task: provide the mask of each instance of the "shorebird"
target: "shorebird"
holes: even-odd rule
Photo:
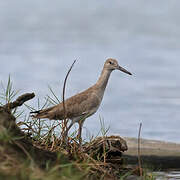
[[[79,125],[78,136],[79,140],[79,144],[81,144],[82,139],[81,138],[82,127],[85,120],[87,118],[95,113],[98,109],[101,103],[110,75],[113,70],[119,70],[130,75],[132,75],[131,73],[122,67],[118,64],[117,60],[110,58],[105,61],[103,69],[99,78],[95,84],[84,91],[77,94],[69,98],[65,101],[66,113],[66,117],[71,120],[71,124],[67,127],[66,134],[67,135],[69,130],[73,125],[76,121]],[[34,118],[38,118],[39,119],[43,118],[47,118],[51,120],[63,120],[64,118],[64,114],[63,103],[59,104],[49,108],[37,111],[35,111],[30,113],[35,113]]]

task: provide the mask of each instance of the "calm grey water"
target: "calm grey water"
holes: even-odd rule
[[[147,1],[143,0],[110,1],[106,0],[102,1],[90,0],[92,1],[76,0],[56,0],[52,1],[44,0],[32,0],[14,1],[8,0],[4,1],[0,1],[0,81],[6,82],[10,73],[16,89],[21,89],[21,92],[35,92],[37,96],[29,103],[35,105],[38,97],[44,102],[43,97],[49,94],[48,85],[52,87],[58,96],[61,97],[62,91],[63,81],[69,67],[75,58],[77,61],[68,80],[66,98],[85,89],[94,83],[98,78],[104,62],[106,58],[111,57],[118,59],[120,65],[126,68],[133,73],[132,77],[120,72],[113,72],[108,85],[101,107],[95,115],[86,120],[85,126],[91,134],[96,135],[100,128],[99,116],[101,116],[106,124],[106,127],[110,126],[109,134],[119,134],[123,136],[130,136],[137,137],[139,123],[143,122],[142,133],[142,137],[146,138],[178,142],[180,142],[180,69],[180,13],[179,9],[180,5],[180,1],[156,0]]]
[[[175,170],[175,171],[161,172],[154,172],[154,174],[156,178],[156,180],[179,180],[180,178],[180,172]]]

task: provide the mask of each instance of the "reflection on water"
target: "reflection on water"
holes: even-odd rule
[[[180,171],[171,171],[169,172],[157,172],[153,173],[155,174],[157,178],[155,179],[160,180],[167,180],[165,179],[170,180],[175,180],[180,179]]]
[[[143,122],[142,136],[146,138],[180,142],[179,138],[180,114],[179,110],[180,100],[180,70],[179,72],[180,63],[179,59],[180,55],[180,32],[179,9],[180,1],[172,1],[162,0],[156,1],[134,0],[133,2],[129,0],[123,1],[116,0],[112,2],[106,0],[102,2],[93,0],[88,2],[77,0],[60,1],[56,0],[52,2],[45,0],[33,1],[25,1],[18,3],[14,3],[9,0],[0,2],[0,64],[1,68],[0,77],[4,83],[10,73],[17,88],[22,89],[23,92],[29,92],[34,91],[38,97],[42,99],[48,92],[47,84],[50,84],[61,99],[63,81],[68,68],[75,58],[78,60],[73,69],[70,76],[67,87],[67,97],[72,95],[88,87],[96,81],[100,73],[104,60],[108,57],[112,57],[117,58],[120,64],[133,73],[132,78],[119,72],[113,72],[102,105],[97,113],[86,121],[85,125],[94,135],[100,130],[99,113],[103,118],[107,125],[111,127],[109,133],[118,134],[125,136],[137,136],[138,127],[140,122]],[[35,99],[29,103],[35,104]]]

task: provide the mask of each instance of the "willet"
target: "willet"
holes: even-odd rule
[[[113,70],[119,70],[130,75],[133,75],[125,69],[121,67],[115,59],[110,58],[105,61],[103,69],[99,78],[97,82],[92,86],[86,90],[73,96],[69,98],[65,101],[66,115],[67,119],[71,119],[71,122],[66,131],[66,135],[74,123],[78,122],[79,126],[78,136],[79,138],[79,142],[81,145],[81,137],[82,127],[85,120],[87,118],[95,113],[99,107],[103,97],[110,75]],[[63,103],[54,106],[43,110],[36,111],[30,113],[35,113],[37,114],[32,117],[39,118],[47,118],[51,120],[63,120],[64,118],[64,114]]]

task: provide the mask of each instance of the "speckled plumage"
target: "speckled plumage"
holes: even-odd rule
[[[101,102],[94,91],[94,88],[92,87],[86,90],[69,98],[65,101],[66,112],[67,118],[72,119],[76,117],[85,116],[93,114],[97,109],[99,106]],[[64,114],[63,103],[61,103],[59,104],[54,106],[47,109],[41,110],[33,117],[37,118],[45,118],[57,120],[61,120],[64,119]]]

